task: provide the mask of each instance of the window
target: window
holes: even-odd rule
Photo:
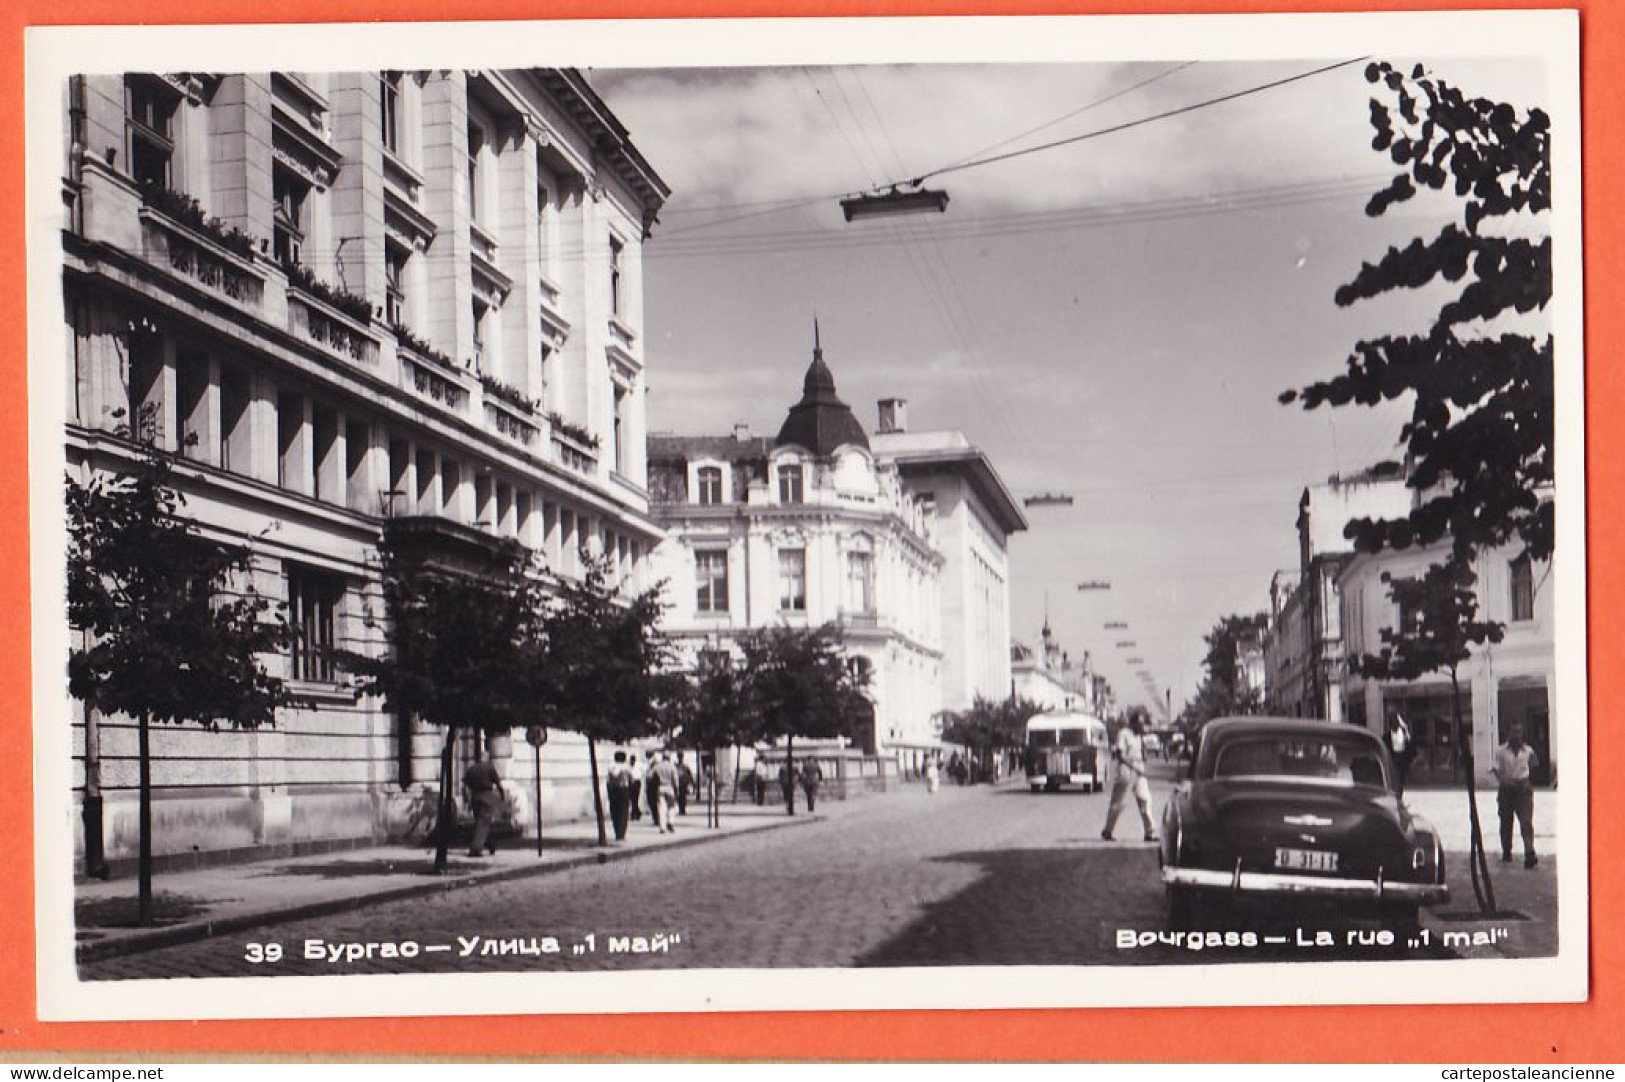
[[[623,316],[625,311],[624,250],[624,243],[617,238],[611,237],[609,244],[610,266],[610,300],[612,316],[619,317]]]
[[[403,247],[386,243],[385,250],[385,312],[387,324],[392,327],[402,327],[409,323],[406,312],[406,298],[404,282],[407,261],[411,253]]]
[[[485,140],[484,129],[471,121],[467,130],[467,181],[470,219],[477,223],[481,221],[481,207],[480,190],[483,178],[481,161]]]
[[[273,172],[273,253],[278,262],[284,265],[300,263],[300,251],[305,235],[305,207],[309,191],[309,185],[286,169],[275,168]]]
[[[318,682],[332,682],[336,676],[334,660],[338,615],[345,585],[339,576],[302,567],[289,566],[287,570],[289,614],[293,630],[291,658],[291,679]]]
[[[792,549],[779,550],[780,610],[788,612],[805,612],[807,607],[806,586],[806,568],[805,549]]]
[[[779,503],[798,504],[803,502],[803,468],[798,464],[778,467],[778,487]]]
[[[383,145],[388,152],[399,155],[400,151],[400,105],[401,73],[385,71],[380,74],[381,124],[381,136]]]
[[[1415,602],[1407,599],[1398,599],[1397,603],[1397,629],[1401,634],[1411,635],[1420,630],[1421,618],[1421,611]]]
[[[612,468],[619,472],[625,472],[628,464],[625,445],[626,409],[629,393],[628,389],[617,384],[613,391],[613,431],[612,436],[614,460]]]
[[[491,308],[476,296],[472,301],[473,331],[473,363],[476,371],[486,371],[483,362],[486,343],[486,318]]]
[[[702,550],[695,553],[697,590],[696,611],[704,613],[726,613],[729,607],[727,554],[725,550]]]
[[[1511,618],[1515,623],[1534,619],[1534,584],[1532,562],[1526,554],[1510,562],[1509,566],[1511,602]]]
[[[313,487],[310,475],[310,463],[304,401],[297,393],[280,393],[277,400],[278,460],[278,486],[298,492],[309,493]]]
[[[219,463],[222,468],[245,474],[250,471],[251,451],[250,415],[251,387],[249,377],[239,368],[222,365],[220,371],[220,392]]]
[[[125,82],[127,154],[130,176],[141,186],[171,187],[171,169],[175,146],[173,138],[173,118],[180,98],[160,81],[147,77],[129,77]]]
[[[550,193],[547,185],[539,185],[537,189],[536,202],[536,250],[538,265],[545,276],[548,266],[550,215]]]
[[[708,466],[697,469],[697,502],[703,505],[711,505],[723,503],[723,472],[720,467]]]
[[[848,552],[847,557],[847,610],[852,613],[869,614],[874,612],[874,563],[872,554],[867,552]]]

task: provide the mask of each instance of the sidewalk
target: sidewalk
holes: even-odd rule
[[[1438,831],[1444,850],[1451,852],[1466,852],[1469,848],[1469,820],[1466,794],[1460,787],[1445,788],[1407,788],[1403,798],[1405,805],[1414,813],[1422,816]],[[1534,793],[1533,823],[1537,853],[1554,854],[1556,850],[1556,791],[1538,788]],[[1484,844],[1493,859],[1499,854],[1499,824],[1495,787],[1480,787],[1477,796],[1477,807]],[[1514,827],[1515,856],[1522,857],[1522,843]]]
[[[818,813],[809,815],[801,805],[793,818],[781,806],[723,803],[720,828],[706,828],[704,805],[691,805],[674,833],[657,833],[647,818],[632,823],[626,840],[600,849],[593,819],[545,825],[542,855],[532,837],[506,839],[496,855],[477,859],[454,847],[445,874],[433,873],[434,849],[400,843],[315,855],[160,874],[154,877],[154,925],[136,926],[136,879],[85,880],[75,884],[77,956],[81,962],[125,955],[266,925],[349,911],[371,905],[482,884],[549,873],[783,827],[808,824],[839,814],[859,801],[821,802]]]

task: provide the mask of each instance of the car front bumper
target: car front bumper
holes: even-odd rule
[[[1448,885],[1386,880],[1350,879],[1288,874],[1220,870],[1166,866],[1161,870],[1165,885],[1245,894],[1325,897],[1434,906],[1449,900]]]

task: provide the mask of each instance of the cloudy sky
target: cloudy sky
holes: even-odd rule
[[[1180,706],[1200,681],[1204,633],[1225,613],[1262,611],[1272,571],[1296,566],[1296,500],[1305,485],[1394,456],[1401,417],[1392,410],[1303,411],[1276,404],[1279,391],[1335,372],[1362,335],[1425,326],[1438,296],[1400,297],[1338,310],[1333,290],[1389,244],[1433,229],[1451,209],[1439,200],[1368,220],[1362,205],[1392,169],[1370,146],[1367,85],[1357,64],[1113,134],[932,178],[952,199],[945,215],[844,224],[838,197],[958,164],[1083,134],[1308,72],[1334,61],[1309,58],[1267,62],[597,70],[590,77],[674,192],[644,253],[652,429],[721,434],[738,421],[771,435],[799,394],[816,312],[840,393],[872,431],[876,398],[907,398],[910,429],[957,428],[985,450],[1016,495],[1068,493],[1072,507],[1030,508],[1031,529],[1011,543],[1013,634],[1032,643],[1046,614],[1074,658],[1088,650],[1125,701],[1146,701],[1140,667]],[[1546,101],[1545,70],[1533,62],[1452,60],[1428,65],[1464,90],[1528,106]],[[1109,581],[1109,591],[1077,591],[1082,580]]]

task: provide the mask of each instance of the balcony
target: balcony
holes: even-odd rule
[[[878,614],[875,610],[871,609],[866,611],[840,611],[838,620],[839,624],[843,629],[863,630],[872,630],[879,626]]]
[[[540,441],[542,431],[541,420],[538,414],[538,403],[530,399],[514,388],[489,375],[481,374],[480,379],[483,390],[483,407],[487,427],[507,439],[529,450]]]
[[[556,459],[570,469],[589,475],[596,472],[599,453],[599,442],[584,430],[564,420],[554,413],[548,417],[552,423],[551,436]]]
[[[380,342],[371,329],[328,303],[290,284],[288,291],[288,325],[290,331],[312,342],[337,359],[374,371],[380,367]]]
[[[455,369],[445,361],[421,351],[408,342],[402,341],[398,347],[402,384],[422,399],[455,414],[466,414],[471,401],[475,385],[468,375]]]
[[[149,206],[142,206],[138,212],[142,230],[143,257],[151,264],[168,268],[209,292],[251,313],[258,313],[263,305],[267,273],[253,258],[229,249],[219,241]]]

